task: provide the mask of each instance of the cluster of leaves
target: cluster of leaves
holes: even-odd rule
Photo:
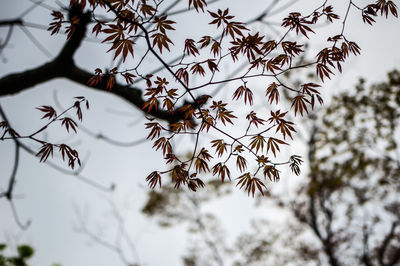
[[[0,244],[0,266],[26,266],[28,265],[26,261],[32,257],[34,253],[34,251],[32,247],[28,245],[21,245],[17,247],[17,253],[19,253],[15,256],[6,256],[2,254],[4,250],[8,247],[4,244]]]
[[[294,264],[309,265],[400,265],[400,188],[399,184],[400,164],[398,137],[400,114],[400,71],[393,71],[389,73],[387,81],[369,86],[362,79],[354,90],[335,96],[329,106],[317,111],[310,127],[307,149],[309,163],[308,175],[289,198],[278,196],[260,200],[268,203],[267,207],[269,211],[273,199],[282,212],[282,216],[289,215],[283,223],[277,225],[275,217],[255,220],[251,223],[251,231],[240,235],[234,248],[226,245],[215,249],[213,242],[209,242],[205,247],[194,249],[193,254],[185,254],[185,265],[199,265],[209,250],[222,254],[227,261],[238,258],[233,265],[290,265]],[[187,198],[189,193],[175,191],[165,186],[160,191],[152,191],[143,212],[164,222],[177,224],[183,220],[193,224],[191,214],[195,208],[202,209],[201,204],[210,200],[201,193],[196,195],[199,202],[193,208]],[[224,250],[235,250],[234,254],[223,254]],[[217,187],[229,187],[221,182]],[[201,229],[211,231],[211,226]],[[207,193],[214,196],[219,193]],[[214,186],[207,184],[207,189]]]
[[[284,162],[275,162],[276,158],[283,145],[288,145],[287,137],[292,138],[296,126],[288,118],[288,112],[303,116],[314,108],[316,100],[322,104],[319,84],[307,82],[296,88],[285,83],[279,78],[283,74],[299,68],[315,67],[317,75],[322,82],[333,75],[333,68],[342,71],[342,64],[350,54],[359,55],[360,47],[343,34],[349,12],[341,19],[334,11],[334,7],[326,1],[307,16],[295,11],[283,19],[282,28],[286,31],[280,39],[270,39],[259,32],[254,32],[244,23],[235,19],[228,9],[208,10],[206,0],[188,0],[188,8],[209,16],[209,24],[216,27],[216,36],[205,35],[198,40],[188,38],[182,41],[184,51],[173,51],[174,41],[170,35],[178,26],[163,10],[164,1],[84,0],[70,0],[71,7],[90,8],[94,24],[92,33],[103,38],[103,42],[110,45],[109,52],[114,52],[114,59],[120,58],[124,62],[128,59],[134,63],[134,67],[124,70],[117,67],[105,73],[99,68],[95,70],[95,74],[87,83],[93,86],[105,80],[107,89],[111,91],[118,75],[124,78],[128,85],[140,80],[145,80],[147,86],[143,111],[150,115],[161,110],[166,111],[172,116],[178,115],[180,119],[167,125],[150,117],[146,126],[150,131],[148,138],[154,141],[153,148],[162,152],[167,164],[172,164],[170,170],[153,172],[146,178],[151,188],[161,185],[161,175],[171,174],[177,188],[184,184],[194,191],[205,184],[196,176],[200,173],[211,173],[222,180],[231,179],[231,164],[236,165],[238,170],[237,185],[253,195],[257,189],[262,195],[266,179],[279,181],[279,165],[289,165],[294,174],[300,174],[301,159],[294,155]],[[302,36],[308,39],[316,30],[315,25],[323,20],[332,23],[342,22],[342,33],[329,37],[327,47],[317,53],[316,60],[310,63],[301,63],[298,59],[303,52],[304,44],[299,42]],[[353,8],[359,10],[365,23],[372,24],[374,16],[391,14],[397,17],[397,6],[391,1],[378,0],[361,8],[349,0],[348,9]],[[217,84],[238,88],[232,92],[232,101],[242,101],[241,105],[252,110],[242,118],[232,108],[233,104],[201,92]],[[179,158],[172,144],[172,138],[193,134],[196,139],[190,159]],[[154,56],[166,70],[166,76],[140,72],[140,67],[148,56]],[[218,73],[223,64],[240,61],[247,64],[242,73],[227,80]],[[53,12],[54,21],[49,29],[53,34],[57,33],[64,22],[68,25],[66,31],[70,33],[70,28],[80,22],[71,18],[67,20],[58,12]],[[248,84],[255,79],[268,79],[265,99],[254,97],[255,88]],[[267,111],[258,116],[252,107],[256,100],[269,102],[270,116]],[[178,63],[166,63],[160,55],[166,52],[183,55]],[[291,111],[281,105],[280,94],[284,89],[291,95]],[[244,133],[236,134],[230,127],[241,123],[246,120],[247,127]],[[44,161],[52,152],[50,146],[44,146],[39,154]],[[204,136],[215,134],[220,136],[203,145]],[[142,43],[147,47],[142,55],[136,47]],[[99,15],[106,11],[113,19],[105,19]],[[209,153],[211,148],[215,149],[216,158]],[[254,171],[248,170],[253,164],[257,165]],[[261,169],[265,178],[257,177]],[[64,123],[74,129],[71,123]]]
[[[28,139],[38,143],[42,145],[36,155],[36,156],[40,158],[40,162],[45,162],[50,156],[53,157],[53,152],[55,148],[57,148],[62,157],[63,161],[67,160],[68,164],[68,167],[74,169],[77,163],[81,167],[81,162],[77,151],[64,143],[56,144],[58,143],[51,143],[38,138],[37,135],[47,129],[52,123],[59,122],[61,127],[64,127],[68,133],[73,132],[77,133],[77,123],[71,118],[66,115],[69,110],[74,110],[75,114],[79,121],[82,121],[83,116],[81,103],[85,105],[86,109],[89,109],[89,102],[82,95],[75,98],[75,103],[58,115],[56,111],[52,106],[46,105],[35,108],[44,114],[41,119],[49,121],[42,127],[31,134],[27,135],[21,135],[12,128],[7,121],[0,121],[0,130],[3,130],[0,140],[15,139],[19,140]]]

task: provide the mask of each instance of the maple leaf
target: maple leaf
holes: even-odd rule
[[[117,42],[120,40],[125,39],[124,27],[119,23],[115,24],[108,24],[106,25],[110,28],[104,29],[103,28],[102,32],[109,36],[105,38],[102,42]]]
[[[200,74],[202,76],[206,75],[205,74],[204,68],[202,67],[200,63],[196,63],[198,64],[194,64],[191,68],[190,70],[192,71],[192,74]]]
[[[203,171],[204,172],[209,172],[209,168],[207,163],[204,159],[198,158],[197,158],[195,162],[196,171],[200,173]]]
[[[308,112],[307,105],[306,105],[307,103],[310,104],[310,101],[307,99],[306,99],[304,95],[297,95],[293,100],[291,107],[294,107],[295,115],[296,117],[298,111],[302,117],[303,116],[303,112],[304,110],[307,114]]]
[[[289,144],[281,140],[274,138],[270,137],[267,143],[267,153],[268,153],[270,149],[274,155],[275,158],[276,156],[276,151],[280,151],[279,144],[289,145]]]
[[[230,172],[228,168],[225,164],[219,163],[215,165],[214,165],[212,169],[213,171],[213,175],[219,174],[217,176],[221,178],[221,182],[224,182],[226,176],[229,180],[231,179],[230,176]]]
[[[273,82],[268,87],[266,92],[266,96],[268,96],[269,103],[272,104],[272,103],[275,99],[275,103],[278,104],[279,100],[279,94],[278,87],[279,85],[277,83]]]
[[[160,51],[161,54],[164,46],[168,51],[170,51],[169,47],[169,43],[173,44],[173,43],[165,34],[161,33],[156,33],[152,35],[151,38],[153,38],[153,42],[152,46],[154,47],[156,44]]]
[[[182,80],[183,78],[184,84],[185,82],[186,86],[188,86],[189,80],[189,74],[186,69],[187,68],[179,68],[175,73],[176,78],[180,80]]]
[[[147,16],[153,16],[153,15],[156,11],[156,10],[153,6],[149,5],[147,5],[145,1],[142,1],[142,5],[140,6],[140,10],[142,14],[146,17]]]
[[[203,36],[198,43],[201,44],[200,49],[207,47],[211,42],[212,38],[211,36]]]
[[[218,112],[218,116],[217,116],[220,121],[221,119],[221,121],[225,126],[226,124],[226,122],[231,123],[233,126],[233,123],[231,119],[232,118],[238,118],[232,114],[232,111],[224,110]]]
[[[240,98],[244,95],[244,101],[246,105],[248,100],[249,102],[250,103],[248,104],[253,105],[253,94],[251,90],[245,86],[242,85],[235,91],[232,97],[233,100],[237,100]]]
[[[45,162],[51,154],[52,158],[53,156],[53,144],[49,143],[44,143],[39,151],[36,155],[38,157],[40,157],[40,162]]]
[[[195,41],[192,39],[186,39],[185,42],[184,53],[187,53],[188,55],[192,54],[194,56],[199,55],[199,52],[195,45]]]
[[[266,165],[264,168],[263,173],[266,178],[268,175],[269,180],[273,182],[276,182],[280,180],[278,168],[277,170],[276,167],[271,165]]]
[[[307,24],[312,24],[312,22],[307,21],[303,18],[302,18],[300,13],[296,12],[291,12],[288,17],[284,18],[283,21],[282,26],[285,27],[289,27],[291,31],[292,30],[294,29],[296,30],[296,34],[301,33],[307,38],[309,38],[306,32],[310,32],[315,33]]]
[[[259,179],[255,177],[252,178],[250,174],[251,173],[245,173],[237,178],[235,178],[239,180],[236,186],[239,186],[240,184],[240,189],[244,187],[245,187],[245,191],[249,192],[248,193],[248,195],[252,194],[252,197],[254,197],[256,188],[257,188],[259,192],[263,195],[264,195],[263,188],[267,189],[263,182]]]
[[[237,155],[237,157],[236,164],[239,169],[240,172],[243,172],[247,167],[247,163],[245,158],[239,155]]]
[[[258,153],[259,148],[262,152],[263,151],[265,140],[261,135],[256,135],[251,138],[252,140],[250,144],[250,149],[252,149],[256,148],[256,153]]]
[[[69,129],[71,128],[75,133],[77,132],[76,128],[77,126],[76,122],[71,119],[71,118],[66,117],[59,120],[61,120],[62,121],[61,126],[65,126],[68,133],[69,133]]]
[[[161,188],[161,175],[156,171],[154,171],[148,175],[145,180],[149,183],[150,188],[153,189],[155,188],[158,183]]]
[[[246,116],[246,120],[247,118],[250,122],[250,125],[253,124],[258,128],[258,125],[263,125],[265,121],[266,120],[260,119],[262,118],[257,117],[256,113],[253,111],[252,111]]]
[[[229,11],[229,8],[228,8],[223,11],[220,9],[218,9],[217,13],[216,13],[209,11],[207,12],[215,19],[208,24],[216,24],[218,29],[222,24],[228,24],[228,21],[233,18],[235,17],[231,15],[228,15]]]
[[[49,118],[48,119],[50,120],[55,119],[57,116],[57,114],[53,107],[49,106],[44,106],[46,105],[39,107],[35,108],[39,110],[40,110],[40,111],[45,113],[41,119]]]
[[[290,165],[291,171],[297,175],[300,175],[300,169],[299,165],[304,161],[302,161],[300,156],[294,155],[290,157],[289,162],[290,160]]]
[[[329,67],[321,63],[319,63],[318,65],[317,63],[316,69],[317,77],[318,75],[323,83],[324,81],[324,77],[328,77],[326,78],[330,79],[330,74],[334,74],[333,73],[329,68]]]
[[[200,9],[204,12],[204,6],[207,6],[206,0],[189,0],[189,8],[193,5],[197,12],[199,12],[199,8]]]
[[[166,15],[159,18],[160,17],[155,17],[154,23],[155,23],[156,25],[155,29],[160,31],[161,33],[166,34],[166,30],[176,30],[170,25],[175,24],[175,22],[170,20],[167,20],[167,15]]]
[[[229,22],[226,26],[224,33],[230,35],[232,39],[235,39],[237,34],[238,35],[243,36],[243,35],[242,31],[246,31],[250,30],[246,28],[243,23],[239,22]]]
[[[249,61],[254,60],[255,60],[256,56],[257,55],[261,55],[263,54],[259,46],[263,45],[262,44],[262,40],[265,36],[259,36],[259,35],[258,31],[255,35],[248,34],[246,37],[238,38],[231,42],[232,45],[230,49],[232,55],[236,55],[239,53],[246,54],[247,57]]]
[[[211,141],[212,145],[213,143],[212,147],[215,147],[216,151],[217,154],[218,152],[218,157],[221,157],[225,151],[226,153],[227,151],[227,145],[222,139],[219,139]]]

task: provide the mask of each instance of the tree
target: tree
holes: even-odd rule
[[[223,181],[235,178],[238,186],[253,196],[258,192],[264,194],[266,179],[277,181],[283,165],[287,165],[297,175],[302,158],[293,155],[285,157],[278,155],[295,135],[296,126],[290,117],[306,115],[318,102],[322,103],[319,82],[307,82],[294,86],[284,80],[285,73],[293,73],[307,67],[313,69],[321,81],[326,81],[336,70],[341,71],[343,63],[351,54],[356,55],[360,53],[360,47],[346,33],[347,22],[353,10],[365,23],[373,24],[377,16],[397,17],[397,8],[393,1],[371,1],[359,7],[354,1],[348,1],[347,11],[340,18],[327,0],[307,13],[293,12],[287,15],[281,24],[284,32],[273,37],[253,28],[253,23],[266,23],[267,14],[279,3],[274,1],[256,16],[246,22],[238,19],[239,15],[218,1],[190,0],[183,3],[179,1],[68,1],[65,7],[53,11],[48,34],[56,35],[65,32],[66,38],[56,55],[48,62],[25,71],[17,70],[0,78],[1,97],[11,96],[53,79],[64,78],[93,89],[117,96],[139,109],[138,116],[146,116],[147,137],[166,160],[167,169],[154,171],[147,177],[150,187],[161,186],[161,180],[171,174],[175,187],[186,186],[192,190],[197,190],[205,184],[199,174],[210,173]],[[1,108],[1,139],[5,142],[13,142],[15,146],[14,169],[11,173],[5,188],[0,191],[0,196],[12,202],[18,167],[20,149],[37,156],[39,160],[66,171],[49,159],[56,154],[72,169],[70,173],[79,177],[81,169],[77,167],[83,162],[74,146],[45,138],[50,125],[58,124],[72,134],[78,128],[77,122],[64,113],[69,108],[62,105],[59,110],[45,102],[37,108],[47,122],[29,134],[22,134],[17,125],[18,121],[8,119],[7,109]],[[101,65],[81,69],[79,51],[86,45],[83,41],[88,36],[98,37],[102,42],[99,47],[108,51],[114,61],[108,68]],[[305,41],[319,36],[317,23],[325,22],[340,26],[340,30],[329,38],[324,48],[307,58],[303,56]],[[1,46],[2,55],[7,55],[6,49],[16,25],[24,29],[29,26],[38,26],[25,21],[23,15],[15,19],[0,22],[8,31]],[[205,25],[204,32],[188,33],[183,22],[173,17],[180,14],[193,16]],[[92,99],[78,97],[69,105],[80,121],[89,101],[93,104]],[[175,144],[193,137],[189,158],[185,157],[187,152]],[[231,64],[240,66],[227,76],[224,69]],[[33,43],[46,53],[46,47],[34,39]],[[103,135],[93,134],[111,142],[119,143]],[[285,94],[290,99],[288,106],[282,99]],[[36,2],[24,14],[39,6]],[[254,107],[260,104],[265,108],[260,111]],[[222,5],[213,8],[213,2]],[[85,180],[96,185],[92,180]]]
[[[313,130],[309,142],[310,177],[298,191],[296,199],[291,201],[290,205],[297,220],[307,226],[319,241],[321,246],[313,253],[319,255],[309,260],[321,260],[323,254],[329,265],[346,265],[354,263],[360,265],[397,265],[400,261],[400,242],[399,179],[400,161],[397,134],[400,114],[398,108],[400,101],[399,87],[400,83],[400,72],[394,70],[388,74],[388,81],[372,85],[368,88],[362,79],[354,92],[343,93],[334,98],[333,102],[321,115]]]
[[[289,164],[297,175],[301,159],[294,155],[285,162],[278,162],[272,159],[292,135],[296,131],[293,123],[286,118],[287,109],[278,109],[267,116],[259,116],[251,108],[254,101],[251,80],[268,78],[266,97],[270,105],[279,104],[280,91],[287,90],[291,95],[291,108],[295,115],[303,115],[313,108],[316,100],[322,103],[318,83],[305,83],[296,88],[282,82],[280,78],[284,73],[307,67],[314,67],[321,81],[331,77],[334,68],[342,72],[342,64],[350,54],[358,55],[361,48],[344,34],[348,13],[342,18],[343,26],[339,34],[329,37],[326,47],[317,53],[316,60],[309,62],[298,61],[304,45],[290,37],[290,33],[308,38],[315,33],[313,25],[322,20],[333,23],[340,20],[333,7],[326,1],[306,16],[294,11],[283,19],[282,27],[286,30],[281,38],[276,40],[267,38],[259,32],[252,32],[245,23],[239,21],[226,9],[208,10],[206,1],[200,0],[188,1],[188,7],[200,15],[205,15],[216,29],[218,37],[205,35],[196,41],[186,36],[184,41],[176,41],[176,51],[171,51],[173,43],[171,38],[176,22],[168,18],[168,11],[179,3],[174,1],[167,7],[163,1],[80,1],[72,0],[64,15],[61,11],[52,11],[53,21],[48,29],[54,35],[65,29],[67,41],[55,59],[41,66],[24,72],[7,75],[1,79],[2,95],[14,94],[53,78],[64,77],[96,89],[107,90],[129,101],[148,115],[146,126],[150,131],[148,138],[155,141],[153,147],[164,155],[167,164],[174,164],[169,170],[152,172],[146,179],[152,188],[161,184],[161,175],[172,173],[176,186],[186,185],[194,191],[205,184],[196,175],[202,172],[211,172],[223,180],[231,178],[229,164],[235,164],[239,169],[238,185],[254,196],[255,190],[263,193],[264,182],[256,175],[261,169],[266,179],[279,180],[278,165]],[[96,69],[94,75],[78,67],[73,57],[86,35],[89,24],[93,35],[101,37],[119,62],[116,67],[108,70]],[[240,84],[231,96],[234,101],[243,101],[250,111],[243,116],[245,132],[241,135],[231,134],[229,124],[233,125],[238,117],[224,100],[201,92],[213,90],[217,84]],[[393,1],[379,1],[360,7],[350,0],[347,11],[357,9],[364,22],[372,25],[376,16],[397,16],[397,8]],[[80,163],[77,152],[67,145],[51,143],[36,138],[36,132],[24,137],[40,143],[42,147],[36,155],[40,157],[40,161],[46,161],[53,152],[54,147],[58,149],[71,168]],[[193,134],[196,139],[190,159],[183,160],[177,156],[171,143],[172,139]],[[51,106],[45,105],[38,109],[44,113],[43,119],[61,121],[61,125],[76,131],[77,124],[68,117],[60,118]],[[218,74],[225,61],[247,63],[241,72],[225,79]],[[154,57],[165,72],[159,70],[153,73],[140,71],[142,66],[150,56]],[[8,122],[3,121],[3,139],[22,139]],[[180,54],[179,58],[168,63],[160,56],[167,51]],[[209,133],[219,134],[207,145],[198,141]],[[1,25],[9,25],[11,31],[13,25],[23,25],[21,18],[11,21],[4,21]],[[215,149],[219,159],[209,165],[212,158],[209,149],[210,144]],[[144,79],[146,89],[133,88],[130,84]],[[247,171],[250,158],[259,166],[255,172]],[[82,119],[79,100],[86,101],[79,97],[74,105],[79,119]],[[261,21],[269,9],[254,20]],[[3,196],[11,197],[11,188]],[[143,54],[136,47],[145,47]],[[128,85],[122,85],[120,78]],[[191,81],[195,77],[201,81]],[[102,15],[107,10],[107,16]]]

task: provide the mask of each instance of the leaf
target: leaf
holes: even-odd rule
[[[351,52],[355,55],[359,55],[360,54],[360,50],[361,50],[359,46],[354,42],[350,42],[352,41],[348,42],[348,46],[350,51]]]
[[[154,171],[147,176],[145,180],[149,183],[150,188],[153,189],[155,188],[158,183],[160,188],[161,186],[161,175],[156,171]]]
[[[292,156],[291,156],[289,160],[290,164],[291,171],[297,175],[297,176],[300,175],[301,171],[300,170],[300,164],[304,161],[302,161],[300,156],[294,155]]]
[[[277,83],[273,82],[274,83],[271,83],[267,89],[266,94],[266,96],[268,96],[269,103],[272,104],[272,103],[275,99],[275,103],[278,104],[279,100],[279,93],[278,89],[277,89],[279,85]]]
[[[214,57],[218,57],[216,56],[220,55],[221,47],[219,42],[218,41],[214,41],[211,47],[211,52],[212,52]]]
[[[142,110],[144,110],[148,113],[150,113],[153,108],[156,112],[158,108],[158,101],[156,97],[152,97],[144,103],[142,107]]]
[[[48,119],[50,120],[55,119],[57,116],[57,114],[53,107],[49,106],[42,106],[40,107],[35,108],[39,110],[40,110],[40,111],[45,113],[41,119],[49,118]]]
[[[49,143],[44,143],[39,151],[36,155],[38,157],[40,157],[40,162],[45,162],[51,154],[52,158],[53,156],[53,144]]]
[[[59,152],[61,153],[63,161],[65,160],[65,157],[68,157],[68,166],[74,169],[75,165],[75,161],[77,161],[80,166],[81,164],[77,151],[64,144],[60,144],[59,148]]]
[[[214,165],[212,169],[213,171],[213,175],[219,174],[217,176],[221,178],[221,182],[224,182],[226,176],[230,180],[231,180],[230,176],[230,172],[228,168],[224,163],[224,165],[221,163],[217,163],[219,164]]]
[[[265,36],[259,36],[259,35],[258,31],[257,33],[253,35],[249,34],[245,37],[238,38],[231,42],[232,45],[230,49],[232,56],[242,53],[244,55],[246,55],[248,60],[251,61],[256,59],[256,55],[262,55],[261,47],[263,43],[262,40]]]
[[[251,178],[250,173],[246,173],[243,175],[238,177],[239,181],[236,186],[239,186],[240,184],[240,189],[244,187],[245,185],[245,191],[249,192],[248,193],[248,195],[252,194],[252,197],[254,197],[256,189],[264,196],[263,188],[267,189],[263,182],[259,179],[255,177]]]
[[[188,188],[193,191],[196,192],[199,187],[203,188],[205,186],[204,182],[200,179],[198,178],[194,178],[196,179],[190,179],[188,182]]]
[[[317,63],[316,70],[317,76],[319,76],[323,83],[324,81],[324,77],[328,77],[326,78],[330,79],[330,74],[333,74],[331,70],[325,65],[321,63],[319,63],[318,65]]]
[[[214,157],[210,155],[208,151],[208,150],[203,147],[199,153],[198,157],[202,157],[204,159],[208,161],[210,161],[211,157],[212,158]]]
[[[120,74],[124,77],[127,84],[133,84],[134,80],[132,79],[136,77],[136,75],[126,72],[127,73],[124,73]]]
[[[296,117],[298,111],[302,117],[303,116],[303,112],[304,110],[307,114],[308,112],[308,111],[306,103],[310,104],[310,101],[307,99],[306,99],[304,95],[297,95],[293,100],[291,107],[292,109],[294,106],[295,115]]]
[[[316,33],[306,24],[311,24],[313,23],[308,21],[304,18],[302,18],[300,13],[296,12],[291,12],[288,17],[284,18],[283,21],[282,26],[285,27],[289,27],[291,31],[292,30],[294,29],[296,30],[296,34],[299,34],[299,32],[305,36],[307,38],[309,38],[307,34],[309,32]]]
[[[65,126],[68,133],[69,133],[69,129],[71,128],[75,133],[77,133],[76,129],[77,125],[76,122],[71,119],[71,118],[66,117],[59,120],[63,121],[61,122],[61,126]]]
[[[299,54],[304,51],[300,48],[304,46],[303,45],[299,45],[295,42],[287,41],[281,43],[282,48],[286,55],[287,54],[288,54],[293,57],[294,56],[299,55]]]
[[[220,157],[224,154],[223,153],[227,151],[227,145],[222,139],[219,139],[211,141],[212,145],[213,143],[212,147],[215,147],[216,151],[214,152],[218,153],[218,157]]]
[[[189,75],[186,69],[187,68],[179,68],[175,73],[175,75],[177,79],[178,80],[182,80],[182,78],[186,86],[188,86],[189,79]]]
[[[241,98],[244,94],[244,101],[246,105],[248,100],[249,102],[250,103],[248,104],[253,105],[253,94],[251,90],[245,86],[242,85],[235,91],[232,97],[233,100],[237,100]]]
[[[237,159],[236,164],[240,171],[241,172],[243,172],[247,167],[247,163],[245,158],[239,155],[237,155]]]
[[[234,39],[235,39],[237,34],[238,35],[243,36],[243,32],[241,31],[246,31],[250,30],[246,28],[243,23],[239,22],[229,22],[226,26],[225,30],[225,34],[229,34],[233,40]]]
[[[233,19],[235,17],[228,14],[229,13],[229,9],[225,9],[223,12],[221,9],[218,9],[217,13],[212,12],[208,11],[208,12],[213,19],[209,24],[217,24],[217,28],[224,24],[224,25],[228,24],[229,20]]]
[[[189,8],[193,5],[197,12],[199,12],[199,8],[200,9],[204,12],[204,6],[207,6],[207,4],[205,0],[189,0]]]
[[[195,162],[196,171],[200,173],[202,172],[202,171],[206,173],[207,172],[209,172],[209,168],[207,163],[204,159],[198,158],[197,158]]]
[[[153,6],[149,5],[147,5],[145,1],[142,1],[142,4],[140,8],[141,13],[146,17],[147,16],[153,16],[153,14],[157,11]]]
[[[161,129],[162,129],[158,122],[152,122],[150,123],[146,123],[146,129],[151,128],[151,131],[147,137],[148,140],[150,138],[152,141],[155,138],[160,136]]]
[[[175,22],[171,20],[167,20],[167,15],[165,15],[161,17],[155,17],[155,21],[154,22],[156,25],[155,29],[160,31],[161,33],[166,34],[166,30],[176,30],[170,25],[175,24]]]
[[[232,111],[224,110],[223,110],[219,112],[217,117],[218,117],[219,121],[220,119],[221,121],[225,126],[226,124],[226,122],[231,123],[233,126],[233,123],[231,119],[232,118],[237,118],[236,116],[232,115]]]
[[[184,53],[187,53],[189,56],[190,54],[194,56],[199,55],[199,52],[197,48],[196,49],[195,41],[192,39],[186,39],[185,42]]]
[[[256,149],[256,153],[258,153],[259,149],[262,151],[263,151],[265,140],[261,135],[256,135],[251,138],[252,140],[250,144],[250,148],[252,151],[255,147]]]
[[[169,47],[169,43],[172,44],[173,44],[172,42],[165,34],[161,33],[156,33],[151,36],[152,40],[153,38],[153,45],[152,43],[153,48],[156,44],[161,54],[162,52],[163,47],[170,51]]]
[[[289,121],[287,121],[283,119],[281,119],[276,130],[276,132],[280,131],[283,136],[284,139],[286,139],[286,135],[288,135],[292,140],[293,138],[290,132],[296,132],[296,131],[292,125],[294,125],[294,123]]]
[[[265,120],[262,119],[257,117],[256,113],[253,111],[252,111],[246,116],[246,120],[247,118],[250,122],[250,125],[253,124],[258,128],[258,125],[264,125]]]
[[[212,39],[211,36],[203,36],[198,43],[201,44],[200,50],[201,49],[207,47],[211,42]]]
[[[188,173],[185,169],[185,165],[178,165],[174,167],[172,171],[172,178],[175,183],[175,186],[173,186],[177,189],[181,186],[179,185],[186,184],[187,182],[188,177]]]
[[[160,138],[154,142],[153,147],[154,149],[155,147],[156,151],[161,148],[162,152],[163,150],[163,155],[170,154],[172,153],[172,147],[168,139],[164,137],[162,137]]]
[[[75,101],[74,106],[73,106],[76,110],[76,114],[80,122],[81,120],[82,122],[83,114],[82,116],[82,111],[80,107],[80,101]]]
[[[206,75],[205,74],[204,68],[199,64],[201,63],[197,63],[193,65],[190,70],[192,71],[192,74],[200,74],[202,76]]]
[[[95,75],[90,78],[87,83],[89,87],[90,86],[95,86],[100,82],[101,82],[103,74],[101,69],[97,68],[95,70]]]
[[[315,88],[318,88],[322,86],[314,83],[306,83],[301,86],[302,90],[302,94],[308,94],[310,96],[314,94],[320,94],[320,92]]]
[[[216,60],[214,59],[208,59],[207,61],[208,67],[213,74],[215,71],[219,71],[218,66],[214,61]]]
[[[278,168],[277,170],[276,167],[271,165],[266,165],[263,171],[264,177],[268,177],[270,181],[274,182],[278,182],[280,179]]]
[[[112,46],[107,52],[114,50],[115,50],[115,54],[113,59],[114,59],[123,52],[122,53],[123,62],[125,62],[125,60],[129,52],[132,56],[132,58],[134,58],[134,54],[133,45],[136,43],[131,40],[127,39],[117,39],[119,40],[115,40]]]
[[[268,153],[270,149],[274,155],[275,158],[276,156],[276,151],[280,152],[279,145],[280,144],[289,145],[289,144],[281,140],[274,138],[270,137],[267,143],[267,153]]]

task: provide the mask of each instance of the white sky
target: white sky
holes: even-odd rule
[[[133,147],[121,148],[91,138],[83,133],[67,140],[76,143],[82,159],[88,158],[83,175],[105,185],[112,183],[117,184],[117,190],[112,194],[102,192],[70,176],[64,175],[44,164],[40,164],[37,159],[22,151],[17,177],[16,195],[21,195],[21,199],[15,200],[18,213],[22,221],[31,220],[32,224],[27,231],[21,232],[13,220],[9,204],[4,199],[0,200],[0,242],[17,243],[29,243],[37,250],[32,262],[33,266],[50,265],[57,262],[65,266],[112,265],[122,265],[114,253],[88,240],[87,236],[76,232],[74,228],[77,222],[74,206],[79,206],[89,217],[89,224],[95,232],[97,226],[106,227],[108,231],[114,229],[108,201],[112,201],[119,206],[126,217],[128,231],[138,250],[140,261],[146,265],[179,265],[188,238],[183,227],[171,230],[160,230],[154,222],[143,217],[139,213],[144,201],[147,188],[144,179],[154,168],[161,169],[163,164],[160,154],[151,150],[151,142]],[[84,113],[84,126],[89,128],[94,132],[101,132],[119,140],[130,141],[142,138],[146,133],[141,122],[132,125],[137,119],[137,110],[116,97],[82,88],[66,80],[54,80],[14,96],[0,98],[0,103],[18,132],[28,133],[37,128],[41,114],[33,108],[42,105],[54,105],[54,91],[65,107],[72,102],[72,97],[83,95],[87,97],[91,104],[91,109]],[[347,35],[361,46],[362,52],[361,56],[351,57],[344,67],[344,73],[326,84],[324,90],[327,95],[352,87],[359,77],[366,77],[369,82],[384,80],[387,72],[399,66],[400,56],[399,21],[392,18],[388,20],[380,19],[378,24],[372,27],[363,24],[358,17],[348,21]],[[7,59],[7,63],[0,63],[0,76],[37,66],[48,60],[17,27],[9,45],[0,59]],[[221,200],[206,208],[218,213],[229,235],[248,228],[249,219],[262,214],[251,208],[253,200],[240,193],[232,198]],[[105,47],[99,49],[96,43],[85,43],[77,55],[79,65],[91,70],[99,66],[108,66],[110,62],[108,55],[104,55]],[[231,1],[222,1],[221,8],[229,3],[231,13],[244,20],[263,9],[268,1],[252,0],[253,7],[248,5],[249,1]],[[13,161],[14,152],[12,142],[0,142],[0,188],[4,189],[7,185]],[[12,1],[2,0],[0,4],[0,19],[15,18],[20,14],[32,3],[27,0]],[[31,31],[53,55],[57,54],[65,36],[49,37],[49,33],[32,29]],[[38,7],[26,17],[27,21],[47,24],[50,20],[49,11]],[[304,0],[289,8],[293,10],[310,10],[309,1]],[[311,36],[312,48],[317,49],[320,42],[325,40],[318,35]],[[347,1],[333,1],[337,7],[342,4],[340,14],[343,14]],[[109,112],[109,108],[124,112],[126,115],[116,115]],[[286,187],[290,181],[286,179],[276,186]],[[325,29],[320,28],[322,32],[340,31],[332,28]],[[4,28],[0,28],[0,38],[4,38],[5,32]],[[272,18],[278,20],[289,10]],[[56,6],[55,1],[44,1],[52,6]],[[50,135],[50,139],[57,140],[58,135]],[[263,210],[269,215],[273,210]],[[184,33],[191,31],[182,28]]]

